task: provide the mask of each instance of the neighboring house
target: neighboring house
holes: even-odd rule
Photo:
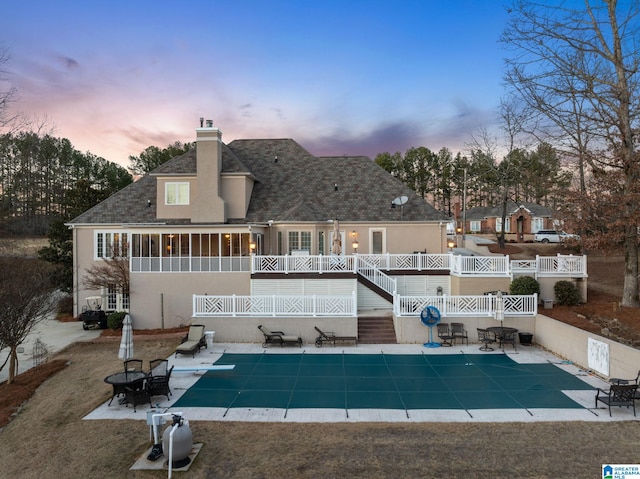
[[[362,260],[388,254],[423,253],[446,254],[446,217],[427,203],[418,195],[366,157],[314,157],[292,139],[235,140],[225,145],[220,130],[208,122],[196,130],[196,148],[171,160],[72,220],[74,251],[74,313],[78,314],[87,297],[99,294],[105,298],[104,305],[127,304],[137,329],[181,326],[192,321],[196,295],[272,296],[289,294],[316,295],[342,294],[355,296],[360,290],[354,274],[340,271],[309,275],[269,275],[263,272],[265,262],[291,258],[354,258],[355,252]],[[115,298],[113,291],[90,291],[83,289],[83,278],[91,266],[114,253],[128,256],[130,261],[130,298]],[[440,271],[429,284],[420,288],[435,293],[437,287],[449,293],[449,278]],[[370,292],[358,294],[358,308],[390,304],[388,299],[374,298]],[[260,258],[260,269],[252,272],[255,258]],[[273,267],[284,273],[282,266]]]
[[[523,240],[523,234],[533,234],[540,230],[555,228],[551,209],[538,204],[525,202],[517,203],[508,200],[504,229],[505,233],[517,234],[518,240]],[[465,231],[471,233],[498,233],[502,231],[502,223],[503,205],[489,207],[478,207],[469,209],[466,213],[462,213],[459,219],[464,217],[466,221]]]

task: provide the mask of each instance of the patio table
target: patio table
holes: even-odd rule
[[[147,377],[147,373],[140,371],[123,371],[109,375],[103,381],[113,386],[113,394],[109,404],[110,405],[114,397],[125,393],[127,387],[132,387],[135,383],[144,379]]]
[[[495,327],[489,327],[485,329],[495,335],[495,337],[497,341],[501,342],[501,341],[505,334],[516,333],[518,332],[518,329],[510,327],[497,326]]]

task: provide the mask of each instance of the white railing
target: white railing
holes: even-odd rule
[[[264,296],[243,296],[235,295],[227,296],[193,295],[193,317],[224,316],[278,316],[315,317],[322,316],[339,317],[343,316],[352,317],[357,316],[357,307],[355,292],[350,295],[334,296],[318,295],[296,296],[282,296],[278,295]]]
[[[404,296],[396,295],[394,299],[394,311],[397,316],[419,316],[421,311],[427,306],[436,306],[443,317],[485,316],[494,317],[495,315],[498,297],[490,295],[474,296]],[[533,316],[537,315],[538,295],[502,295],[505,316]]]
[[[328,256],[320,255],[294,255],[272,256],[254,255],[252,259],[251,270],[252,273],[317,273],[321,274],[327,272],[355,272],[354,267],[354,256],[340,256],[332,255]]]
[[[587,269],[587,256],[559,255],[551,257],[545,257],[537,256],[538,268],[537,275],[557,276],[555,275],[577,276],[586,275]]]
[[[383,270],[415,270],[419,271],[426,270],[446,270],[450,269],[451,254],[428,254],[424,253],[402,254],[387,254],[376,255],[364,254],[359,254],[358,257],[363,259],[370,264],[374,265]]]
[[[397,291],[397,280],[385,274],[377,267],[367,262],[364,258],[358,257],[356,263],[357,270],[359,274],[366,278],[380,288],[393,296]]]
[[[455,275],[504,276],[510,276],[510,265],[509,256],[468,256],[452,255],[450,272]]]
[[[250,257],[190,257],[160,258],[134,257],[130,258],[130,272],[240,272],[263,273],[310,273],[347,272],[355,274],[358,269],[358,262],[363,261],[370,267],[383,271],[410,271],[443,270],[459,276],[508,276],[514,273],[549,276],[587,276],[587,256],[560,255],[548,257],[537,256],[535,260],[510,260],[508,256],[464,256],[448,254],[434,254],[417,253],[413,254],[388,254],[374,255],[364,254],[348,256],[300,255],[254,255]]]
[[[516,273],[527,274],[537,274],[538,262],[536,259],[529,259],[527,260],[511,260],[511,270],[512,274]]]

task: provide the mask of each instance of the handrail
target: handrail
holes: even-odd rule
[[[356,262],[357,272],[364,277],[388,293],[394,295],[397,291],[397,280],[387,275],[375,266],[367,261],[366,259],[358,257]]]

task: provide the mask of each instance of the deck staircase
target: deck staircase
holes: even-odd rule
[[[393,322],[393,316],[386,314],[367,314],[358,316],[358,342],[362,344],[397,344],[397,340]]]

